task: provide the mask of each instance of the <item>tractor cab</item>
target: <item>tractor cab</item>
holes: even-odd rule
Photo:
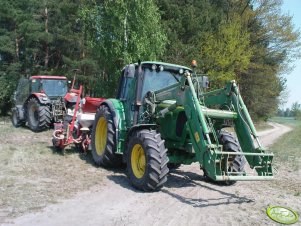
[[[47,95],[50,99],[56,99],[59,97],[64,97],[66,94],[68,90],[68,85],[67,78],[63,76],[32,76],[31,78],[30,76],[31,89],[31,93],[43,93]]]
[[[120,83],[119,90],[117,97],[120,99],[126,99],[138,94],[140,98],[143,98],[148,91],[156,91],[164,88],[171,85],[178,83],[182,74],[186,71],[191,72],[191,69],[182,66],[169,64],[160,62],[141,62],[141,64],[130,64],[125,67],[122,71],[122,75]],[[139,87],[136,86],[136,79],[138,76],[141,82]],[[132,92],[134,90],[139,93]]]
[[[145,111],[145,106],[147,99],[151,99],[156,91],[168,89],[170,93],[170,87],[174,86],[176,90],[179,83],[180,83],[186,72],[193,74],[193,83],[199,96],[208,86],[209,82],[207,76],[203,75],[198,75],[191,69],[187,67],[178,65],[159,62],[151,62],[147,61],[128,65],[123,69],[118,91],[117,98],[124,102],[126,110],[128,113],[127,124],[131,125],[133,121],[137,123],[145,120],[143,115]],[[162,95],[164,95],[163,91]],[[134,115],[136,111],[136,115]]]

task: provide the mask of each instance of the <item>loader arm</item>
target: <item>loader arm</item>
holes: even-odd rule
[[[178,106],[183,106],[187,119],[187,127],[190,135],[190,139],[197,159],[203,169],[205,169],[209,177],[214,180],[219,181],[234,180],[232,181],[243,180],[267,180],[273,178],[272,167],[272,162],[273,154],[266,153],[260,144],[258,138],[257,133],[246,107],[242,99],[235,81],[228,83],[225,88],[206,93],[197,93],[193,83],[191,74],[187,71],[178,83],[155,92],[155,98],[157,102],[175,99],[176,102],[158,112],[156,117],[164,117],[165,114],[172,111]],[[242,151],[241,153],[226,152],[219,143],[217,135],[218,131],[213,121],[222,121],[225,120],[233,120],[235,129]],[[228,172],[228,160],[234,155],[241,155],[245,156],[249,164],[254,171],[250,173],[245,172],[237,173]],[[257,144],[254,144],[253,137]],[[210,107],[215,107],[215,109],[209,108]]]

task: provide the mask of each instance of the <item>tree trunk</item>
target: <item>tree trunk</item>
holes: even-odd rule
[[[15,46],[16,60],[18,63],[19,59],[19,42],[20,40],[18,38],[17,31],[15,27]]]
[[[45,52],[44,67],[47,68],[49,63],[49,48],[48,41],[46,41],[45,44]],[[48,35],[49,32],[48,31],[48,9],[46,6],[45,11],[45,31]]]

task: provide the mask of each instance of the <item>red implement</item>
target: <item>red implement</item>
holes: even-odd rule
[[[91,140],[90,136],[91,136],[89,128],[93,122],[96,112],[101,103],[106,100],[103,98],[99,98],[85,97],[82,101],[82,105],[80,110],[81,95],[82,93],[82,85],[78,90],[71,87],[70,97],[76,98],[76,103],[75,107],[73,111],[72,120],[70,121],[67,120],[63,123],[55,123],[54,126],[55,131],[53,133],[53,137],[52,141],[55,148],[62,150],[67,146],[73,143],[77,145],[82,151],[86,152],[90,146]]]

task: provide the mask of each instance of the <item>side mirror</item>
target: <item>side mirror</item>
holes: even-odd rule
[[[209,79],[207,76],[202,76],[202,87],[205,88],[210,88],[210,84]]]
[[[210,84],[208,76],[201,75],[203,76],[198,76],[198,77],[197,79],[201,87],[206,89],[209,88],[210,88]]]
[[[133,64],[128,64],[130,65],[126,66],[125,70],[124,74],[125,72],[125,77],[132,78],[134,78],[135,74],[135,65]]]

